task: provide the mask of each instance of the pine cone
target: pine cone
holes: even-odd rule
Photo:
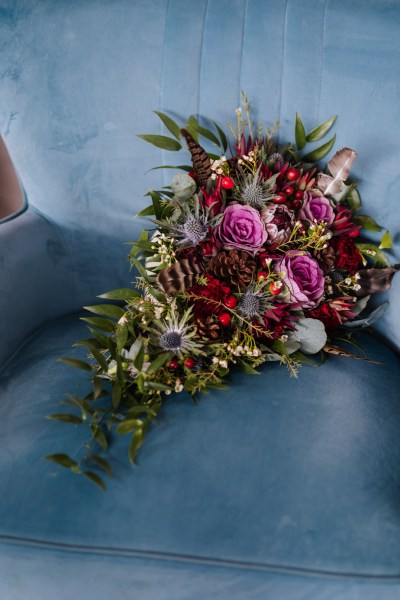
[[[252,255],[245,251],[233,249],[229,252],[223,252],[212,258],[209,264],[208,271],[219,279],[223,279],[229,284],[236,285],[242,290],[246,288],[254,277],[257,267],[256,262]]]
[[[200,337],[213,339],[214,340],[218,338],[220,330],[220,326],[218,322],[214,320],[213,316],[209,316],[204,319],[198,318],[197,317],[196,322],[197,332]]]
[[[181,132],[187,142],[188,148],[191,154],[193,167],[198,179],[200,186],[205,186],[209,177],[211,176],[212,172],[210,159],[205,151],[196,141],[186,129],[181,129]]]
[[[318,262],[324,273],[328,273],[334,265],[336,257],[336,252],[334,248],[329,244],[327,247],[315,252],[314,255],[315,258]]]

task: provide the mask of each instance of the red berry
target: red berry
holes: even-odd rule
[[[300,173],[297,169],[293,168],[291,168],[287,170],[285,174],[287,179],[290,181],[295,181],[299,178],[300,174]]]
[[[269,287],[270,292],[274,295],[278,295],[281,291],[282,286],[281,284],[279,285],[280,282],[272,282]]]
[[[294,188],[291,186],[287,186],[284,191],[288,195],[292,195],[294,192]]]
[[[232,189],[235,185],[234,181],[229,177],[223,177],[221,181],[221,187],[228,190]]]
[[[187,174],[194,179],[198,178],[197,177],[196,172],[192,171],[191,171]]]
[[[298,210],[301,206],[301,204],[300,200],[296,199],[292,201],[292,207],[294,210]]]
[[[223,313],[218,316],[218,319],[222,326],[227,326],[230,324],[231,318],[230,314],[228,313]]]
[[[304,191],[299,189],[295,192],[295,198],[298,199],[302,199],[304,195]]]
[[[281,193],[277,193],[272,200],[273,203],[280,204],[284,203],[287,201],[287,197],[285,194]]]
[[[179,364],[179,362],[177,358],[173,358],[170,362],[169,364],[169,368],[173,370],[176,370],[178,368]]]
[[[257,278],[259,282],[262,282],[268,277],[268,273],[264,271],[259,271],[257,275]]]
[[[226,306],[231,309],[235,308],[235,307],[237,304],[237,298],[234,296],[230,296],[226,299],[225,304]]]
[[[194,358],[190,357],[189,357],[184,360],[184,366],[189,369],[191,369],[196,365],[196,361]]]

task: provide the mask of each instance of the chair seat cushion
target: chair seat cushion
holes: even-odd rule
[[[127,438],[117,438],[111,450],[116,475],[105,494],[87,481],[42,459],[53,451],[74,454],[88,438],[82,427],[50,422],[45,415],[63,410],[58,404],[66,392],[84,394],[91,390],[87,374],[55,361],[62,356],[85,357],[80,348],[70,349],[73,342],[87,334],[84,326],[75,314],[48,325],[29,340],[3,370],[1,387],[0,458],[0,556],[11,557],[0,590],[13,563],[47,548],[64,553],[76,561],[76,552],[85,554],[87,564],[108,555],[107,568],[117,562],[120,568],[129,557],[139,562],[145,560],[252,571],[257,582],[262,571],[364,578],[397,581],[400,550],[400,372],[398,355],[371,335],[362,338],[369,357],[380,364],[335,357],[321,366],[303,365],[296,380],[283,367],[275,363],[264,366],[259,377],[233,373],[229,389],[201,395],[196,405],[185,392],[169,397],[138,455],[138,465],[132,468],[127,461]],[[158,595],[147,597],[164,598],[160,582]],[[101,588],[95,598],[103,598]]]

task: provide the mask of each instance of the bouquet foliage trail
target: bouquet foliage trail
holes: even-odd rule
[[[171,135],[140,135],[146,141],[166,150],[178,151],[186,144],[193,164],[167,168],[179,169],[168,187],[147,193],[152,203],[138,214],[150,218],[150,225],[131,246],[130,261],[137,274],[135,286],[104,293],[101,298],[110,301],[86,308],[92,315],[85,318],[91,336],[77,343],[88,350],[88,362],[68,357],[62,361],[90,372],[94,389],[85,399],[69,394],[64,402],[76,412],[50,415],[53,420],[89,426],[91,439],[79,461],[61,452],[46,457],[105,488],[103,474],[112,475],[111,465],[100,452],[107,451],[113,433],[130,436],[129,459],[133,463],[151,422],[169,395],[185,390],[194,396],[197,392],[224,388],[224,379],[234,365],[248,374],[258,374],[257,367],[268,361],[281,361],[295,376],[301,363],[317,354],[317,362],[333,354],[365,358],[342,349],[355,330],[369,326],[384,312],[384,304],[368,314],[368,301],[372,293],[388,289],[399,265],[391,267],[383,250],[391,247],[391,236],[386,230],[378,244],[361,236],[361,230],[381,231],[381,227],[369,216],[360,213],[361,203],[356,184],[348,179],[356,153],[347,147],[336,152],[324,171],[315,164],[331,150],[336,136],[305,154],[304,147],[325,137],[334,125],[335,116],[306,133],[300,117],[296,115],[295,144],[278,145],[275,139],[276,126],[266,130],[260,124],[255,132],[247,99],[242,95],[243,107],[236,110],[236,124],[229,124],[232,142],[216,123],[205,129],[192,115],[183,129],[165,113],[157,113]],[[207,153],[199,143],[200,137],[215,145],[218,154]]]

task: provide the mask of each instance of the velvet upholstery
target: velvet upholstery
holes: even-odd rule
[[[106,493],[41,459],[56,450],[72,452],[83,441],[81,429],[46,421],[45,415],[56,410],[65,392],[77,392],[89,386],[84,374],[56,362],[57,357],[72,354],[71,343],[85,333],[76,311],[84,304],[95,303],[95,295],[130,282],[126,242],[135,238],[144,222],[130,217],[144,206],[143,194],[151,187],[170,184],[171,170],[144,172],[155,165],[188,162],[184,152],[170,154],[145,144],[134,133],[164,132],[152,110],[163,110],[178,118],[208,115],[224,125],[238,104],[241,88],[250,96],[258,117],[270,125],[279,118],[281,140],[291,139],[296,109],[308,127],[338,113],[336,149],[346,144],[360,152],[352,173],[359,180],[364,209],[394,234],[393,262],[400,260],[400,222],[397,209],[400,165],[399,122],[400,4],[395,0],[151,0],[36,1],[4,0],[0,3],[0,130],[26,192],[29,208],[14,218],[0,223],[0,599],[88,598],[199,599],[397,599],[400,595],[400,452],[399,419],[400,278],[394,283],[387,312],[377,327],[386,342],[368,336],[364,342],[370,356],[383,364],[373,364],[336,358],[319,368],[304,366],[296,382],[278,364],[265,367],[257,378],[233,374],[231,390],[202,396],[197,407],[183,394],[171,397],[150,434],[133,473],[125,458],[125,439],[115,443],[116,476]]]

